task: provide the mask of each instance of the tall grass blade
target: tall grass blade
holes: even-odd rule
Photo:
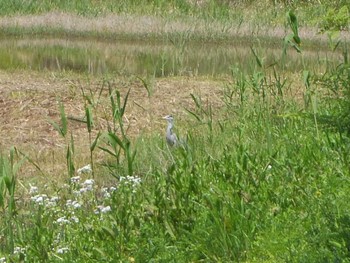
[[[185,108],[185,112],[186,111],[196,119],[200,122],[201,122],[201,119],[199,115],[190,110]]]
[[[151,98],[151,90],[148,83],[142,78],[138,76],[136,77],[142,82],[143,86],[146,90],[149,98],[150,96]]]
[[[94,150],[96,147],[99,139],[102,134],[103,133],[99,131],[97,135],[94,140],[90,146],[90,150],[93,151],[94,151]]]
[[[125,97],[123,105],[121,109],[121,117],[124,115],[126,108],[128,100],[129,95],[131,90],[131,89],[130,87]]]
[[[261,61],[254,48],[252,47],[250,47],[251,50],[253,54],[257,64],[261,69],[263,66],[263,65]]]
[[[104,147],[100,146],[98,148],[105,152],[106,152],[112,156],[116,158],[119,158],[119,155]]]
[[[87,120],[87,128],[89,133],[91,133],[93,125],[93,120],[92,111],[90,106],[88,106],[85,108],[85,112]]]
[[[108,133],[107,136],[108,141],[111,143],[114,148],[117,144],[118,145],[124,150],[126,149],[124,144],[120,138],[116,135],[113,133]]]
[[[60,124],[59,124],[52,120],[48,120],[49,123],[53,126],[56,131],[58,131],[61,136],[64,137],[66,136],[68,129],[68,122],[67,117],[66,115],[64,106],[62,102],[59,103],[60,119]]]
[[[68,128],[68,124],[67,117],[65,111],[64,104],[62,103],[60,103],[60,114],[61,118],[62,132],[63,138],[67,134]]]

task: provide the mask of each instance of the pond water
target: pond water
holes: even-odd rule
[[[341,52],[324,51],[324,47],[314,47],[303,51],[302,55],[288,47],[287,56],[282,60],[283,43],[272,47],[247,43],[232,44],[228,43],[162,43],[142,41],[119,40],[111,41],[103,41],[96,39],[59,39],[53,38],[49,39],[35,38],[25,39],[0,39],[0,69],[10,70],[17,69],[45,70],[54,71],[71,71],[83,74],[91,74],[95,75],[102,74],[139,75],[152,75],[156,77],[169,76],[210,76],[215,77],[230,74],[232,68],[238,67],[247,71],[257,66],[256,59],[251,49],[252,45],[265,66],[283,67],[284,70],[294,72],[299,71],[306,67],[313,70],[324,70],[327,65],[331,64],[338,65],[341,61]]]

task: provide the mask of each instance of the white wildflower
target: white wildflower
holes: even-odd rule
[[[56,222],[57,223],[60,225],[69,224],[70,222],[71,221],[67,220],[65,216],[62,217],[57,219]]]
[[[78,169],[77,172],[79,174],[86,173],[88,174],[92,172],[92,169],[90,164],[87,165],[83,167]]]
[[[73,177],[70,179],[71,183],[79,183],[80,179],[80,176],[76,176],[74,177]]]
[[[116,191],[117,189],[117,188],[112,186],[112,187],[109,188],[109,191],[112,192]]]
[[[55,196],[53,197],[52,197],[46,202],[46,206],[49,207],[54,207],[56,206],[59,199],[59,197]]]
[[[50,201],[53,202],[58,202],[59,201],[59,197],[55,196],[54,196],[50,198]]]
[[[41,194],[43,195],[38,195],[31,197],[31,201],[32,201],[37,204],[39,205],[43,205],[45,200],[47,199],[47,195],[45,194]]]
[[[37,194],[38,192],[38,187],[30,185],[30,187],[29,194],[34,195],[32,194]]]
[[[97,209],[95,209],[94,213],[97,214],[110,212],[111,211],[111,207],[110,206],[106,206],[106,207],[102,205],[98,206],[97,205]]]
[[[84,188],[80,188],[79,192],[80,194],[84,193],[88,191],[88,188],[82,187]]]
[[[84,188],[88,189],[86,190],[89,191],[93,190],[93,186],[95,181],[92,179],[89,179],[85,180],[86,181],[82,184],[83,188]]]
[[[4,257],[0,258],[0,263],[6,263],[6,259],[7,258]]]
[[[72,216],[71,219],[71,221],[76,222],[74,223],[79,223],[79,218],[75,216]]]
[[[131,183],[134,187],[140,184],[141,182],[141,178],[137,176],[127,176],[125,177],[121,176],[120,179],[121,184],[122,182],[126,184],[127,184]]]
[[[72,208],[76,209],[81,208],[81,204],[77,201],[75,200],[73,201],[69,199],[69,200],[66,201],[66,205],[68,208]]]
[[[63,254],[69,251],[69,248],[65,247],[61,248],[58,248],[57,251],[58,254]]]
[[[269,165],[267,166],[267,170],[269,170],[273,168],[271,167],[273,166]]]
[[[101,187],[101,191],[102,193],[104,198],[107,199],[111,197],[111,193],[110,195],[109,190],[107,187],[103,187],[102,189]]]
[[[77,201],[74,201],[72,204],[75,209],[77,209],[81,208],[81,204]]]
[[[80,196],[81,194],[80,190],[74,190],[73,193],[75,196]]]
[[[101,210],[101,213],[106,213],[111,211],[111,207],[109,206],[105,206],[107,207],[103,207]]]
[[[25,248],[17,247],[15,247],[14,250],[14,252],[12,253],[17,254],[25,254],[26,250]]]

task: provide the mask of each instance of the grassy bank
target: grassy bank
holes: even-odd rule
[[[193,113],[196,118],[189,119],[186,127],[187,141],[185,148],[169,149],[162,137],[154,136],[141,137],[138,141],[132,141],[130,153],[137,149],[136,158],[128,162],[128,138],[121,136],[121,142],[106,133],[99,139],[98,147],[108,149],[103,161],[95,161],[95,181],[92,181],[91,169],[86,168],[87,174],[74,173],[74,165],[79,156],[74,157],[73,142],[67,132],[67,161],[61,165],[68,165],[66,184],[44,186],[38,182],[34,186],[22,181],[17,185],[18,191],[12,192],[17,167],[16,156],[9,160],[4,156],[1,163],[3,208],[1,255],[13,261],[90,262],[206,261],[245,262],[324,262],[348,259],[348,230],[349,174],[348,167],[349,138],[336,129],[326,126],[312,118],[314,111],[310,108],[303,109],[291,98],[283,99],[282,95],[258,95],[253,89],[254,83],[250,82],[244,94],[236,93],[237,84],[227,87],[243,100],[230,103],[229,96],[220,118],[212,119],[212,114],[218,114],[217,109],[203,108],[198,107]],[[321,115],[329,110],[326,104],[318,104],[316,115]],[[275,83],[271,88],[278,94],[279,89]],[[94,155],[101,151],[97,148],[92,148]],[[321,98],[314,94],[311,99]],[[254,98],[249,98],[249,93],[254,94]],[[90,144],[96,139],[95,134]]]
[[[69,88],[58,93],[47,82],[37,94],[16,86],[9,96],[21,100],[19,112],[26,110],[32,101],[39,101],[38,94],[51,91],[50,96],[56,97],[53,104],[48,96],[42,103],[42,110],[49,109],[45,120],[60,138],[59,143],[50,145],[61,150],[56,152],[52,149],[43,161],[53,165],[51,170],[41,168],[41,164],[17,147],[2,152],[0,160],[0,205],[3,215],[0,220],[0,262],[346,262],[350,262],[349,175],[350,126],[349,115],[350,102],[349,54],[347,44],[341,43],[336,47],[342,51],[336,64],[325,61],[323,66],[306,64],[294,13],[289,13],[290,32],[284,40],[283,49],[273,64],[267,63],[256,49],[251,48],[252,58],[245,64],[232,65],[230,74],[221,79],[222,87],[216,101],[203,97],[203,90],[191,92],[186,99],[190,102],[180,107],[181,86],[191,81],[192,77],[179,77],[182,81],[174,82],[160,97],[149,78],[138,78],[138,100],[132,97],[133,87],[123,79],[119,82],[106,74],[98,86],[69,81]],[[143,130],[136,125],[149,124],[152,129],[158,125],[154,120],[165,110],[172,112],[183,112],[176,123],[177,133],[184,142],[176,147],[167,146],[164,136],[153,130],[149,133],[135,132],[132,137],[129,129]],[[286,52],[296,52],[295,59],[303,68],[292,75],[285,70],[289,62]],[[14,126],[22,136],[29,136],[37,127],[23,131]],[[138,108],[142,114],[130,114],[131,105]],[[213,96],[217,94],[209,81],[209,95]],[[156,113],[153,107],[158,101],[164,101]],[[73,117],[67,110],[67,103],[73,104]],[[81,152],[77,142],[83,142],[86,152]],[[3,98],[4,111],[11,107]],[[166,86],[166,79],[155,79]],[[86,132],[77,137],[78,128]],[[10,112],[10,119],[16,117],[16,112]],[[29,169],[36,175],[28,177]],[[34,108],[41,110],[39,102]],[[55,115],[49,112],[55,107]],[[22,121],[28,122],[28,114]]]
[[[339,95],[348,85],[346,71],[349,65],[343,62],[336,67],[330,67],[326,75],[312,74],[305,69],[303,76],[304,86],[299,88],[300,96],[291,96],[291,85],[295,80],[281,77],[280,73],[266,68],[257,56],[253,73],[245,73],[238,68],[224,86],[221,107],[213,107],[196,94],[192,95],[193,104],[186,119],[177,123],[178,132],[187,142],[176,148],[167,146],[163,137],[155,134],[140,136],[136,140],[129,137],[124,116],[129,103],[127,93],[121,96],[117,87],[111,83],[96,93],[85,92],[85,124],[92,166],[79,169],[75,166],[79,159],[75,151],[76,145],[68,125],[72,120],[65,115],[64,104],[60,105],[61,119],[52,124],[65,141],[66,159],[61,165],[68,167],[61,177],[66,183],[44,185],[39,179],[35,185],[16,179],[24,156],[14,150],[1,158],[2,197],[1,203],[4,216],[1,220],[2,230],[1,249],[2,261],[95,262],[164,262],[201,262],[326,262],[335,261],[346,262],[349,258],[349,205],[349,145],[346,100],[327,95],[337,83]],[[102,119],[94,113],[101,103],[107,107],[106,114]],[[29,158],[26,166],[37,165]]]
[[[18,1],[14,2],[0,1],[0,31],[4,36],[9,35],[21,36],[26,35],[38,35],[70,37],[94,37],[110,39],[120,38],[168,41],[172,39],[204,41],[244,41],[244,39],[275,42],[284,36],[286,28],[286,13],[290,10],[297,12],[301,28],[300,33],[306,43],[310,41],[318,42],[327,40],[327,36],[319,35],[320,31],[349,30],[349,5],[345,2],[336,3],[332,1],[321,4],[316,1],[293,1],[289,2],[281,1],[180,1],[105,1],[101,2],[95,1],[44,1],[38,2]],[[349,35],[345,34],[344,39]]]

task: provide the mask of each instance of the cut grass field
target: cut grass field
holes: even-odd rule
[[[67,114],[70,119],[69,125],[74,134],[77,149],[80,153],[79,165],[83,165],[86,161],[89,145],[87,140],[86,125],[78,121],[83,119],[85,114],[84,101],[81,90],[98,95],[103,85],[103,95],[95,112],[96,116],[96,129],[107,129],[107,123],[104,119],[106,112],[110,113],[108,108],[107,83],[105,77],[85,77],[72,73],[59,73],[55,74],[23,71],[5,72],[1,73],[1,86],[0,90],[1,98],[0,104],[2,109],[0,124],[0,131],[1,137],[0,144],[2,149],[7,149],[15,145],[32,155],[33,160],[42,164],[48,162],[48,169],[52,170],[51,150],[56,151],[64,151],[63,146],[64,142],[49,122],[50,119],[58,121],[60,116],[58,103],[62,102],[65,106]],[[218,109],[222,107],[223,103],[221,99],[223,86],[222,81],[202,77],[192,78],[188,77],[184,78],[180,77],[154,79],[150,85],[152,95],[148,97],[147,92],[140,79],[133,77],[118,77],[109,80],[112,85],[118,88],[123,96],[131,88],[128,106],[125,115],[125,121],[128,128],[128,135],[134,139],[141,136],[156,135],[160,137],[164,132],[163,114],[168,113],[177,116],[177,123],[189,118],[184,112],[185,108],[190,109],[194,107],[190,94],[195,94]],[[61,174],[65,168],[61,167]]]
[[[285,70],[286,60],[283,54],[275,59],[276,65],[270,65],[251,47],[254,59],[249,61],[249,70],[238,65],[232,66],[231,75],[216,78],[204,76],[177,76],[157,78],[153,75],[143,78],[127,75],[92,75],[61,71],[41,71],[12,69],[0,72],[0,144],[2,152],[0,159],[0,205],[3,215],[0,220],[0,262],[350,262],[349,167],[349,58],[346,45],[338,45],[342,55],[336,62],[319,59],[309,68],[305,62],[296,20],[289,23],[294,33],[284,40],[286,52],[300,52],[296,57],[303,69],[295,72]],[[174,115],[176,132],[185,142],[178,147],[168,147],[164,137],[166,123],[160,118],[168,113]],[[293,21],[293,13],[289,13],[289,19]]]

